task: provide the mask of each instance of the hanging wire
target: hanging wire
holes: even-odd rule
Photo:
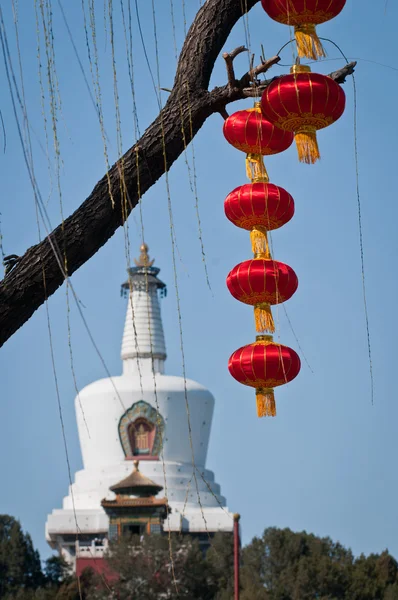
[[[356,182],[358,217],[359,236],[361,261],[362,287],[365,317],[368,349],[369,367],[371,386],[371,403],[374,404],[374,381],[371,344],[369,320],[367,301],[367,296],[365,272],[364,250],[362,222],[361,201],[360,193],[359,176],[358,138],[357,133],[357,94],[356,81],[354,75],[352,75],[354,94],[354,148],[355,160]]]
[[[123,146],[120,108],[119,103],[119,97],[117,73],[114,35],[113,12],[113,0],[108,0],[108,9],[109,29],[111,48],[113,79],[116,130],[118,159],[117,164],[119,175],[122,216],[127,268],[129,268],[131,262],[130,255],[130,245],[128,223],[128,213],[127,196],[126,192],[127,188],[125,180],[124,169]]]
[[[196,470],[207,487],[212,496],[215,498],[219,506],[227,516],[233,520],[233,515],[229,514],[228,512],[222,504],[217,496],[211,488],[211,487],[208,482],[205,478],[203,472],[198,469],[196,466]]]
[[[188,431],[190,444],[193,474],[197,495],[199,505],[207,534],[211,544],[211,538],[208,529],[206,519],[201,501],[196,473],[196,469],[192,436],[192,432],[187,388],[186,375],[185,354],[184,350],[181,309],[178,282],[175,249],[175,233],[173,216],[171,198],[170,184],[168,174],[168,168],[165,141],[164,127],[160,94],[159,93],[160,111],[160,118],[163,152],[165,179],[167,196],[171,238],[172,254],[172,259],[178,318],[180,343],[184,384],[184,393],[187,416]],[[160,69],[159,54],[155,5],[154,0],[152,0],[153,33],[154,33],[156,63],[158,88],[160,88]]]
[[[135,0],[135,5],[137,21],[140,35],[141,43],[143,50],[146,62],[151,79],[160,115],[161,116],[162,107],[161,96],[161,89],[160,82],[159,67],[158,60],[159,60],[158,51],[156,56],[157,64],[157,73],[158,85],[156,85],[155,80],[148,56],[144,37],[142,28],[138,5],[138,1]],[[175,246],[177,253],[182,264],[183,264],[182,258],[180,254],[176,237],[174,229],[173,231]],[[161,119],[161,126],[163,130],[163,123]]]
[[[82,310],[82,304],[70,280],[65,272],[62,262],[62,255],[55,239],[53,239],[50,233],[52,226],[39,188],[36,180],[33,163],[30,159],[30,155],[28,150],[25,146],[22,131],[19,121],[12,83],[13,81],[15,88],[15,93],[22,112],[24,112],[23,105],[14,73],[8,46],[5,27],[2,14],[1,5],[0,8],[0,40],[2,48],[7,80],[10,93],[14,116],[16,121],[17,129],[22,149],[24,160],[32,187],[35,201],[35,206],[42,222],[46,233],[46,238],[53,253],[58,266],[65,280],[67,280],[81,318],[90,340],[98,356],[109,379],[117,397],[124,411],[126,411],[126,408],[115,385],[112,377],[104,359],[98,347]]]
[[[100,83],[99,64],[97,43],[96,28],[94,4],[94,0],[88,0],[88,5],[90,25],[93,48],[93,59],[92,59],[89,40],[85,4],[85,0],[81,0],[83,16],[83,22],[85,34],[88,57],[94,90],[95,94],[100,126],[103,148],[105,162],[109,196],[111,201],[112,207],[114,207],[114,201],[109,173],[110,167],[108,152],[108,146],[104,123],[102,100],[102,95]]]
[[[186,39],[187,33],[187,26],[186,9],[185,0],[182,0],[181,4],[182,4],[183,25],[184,36]],[[201,4],[200,2],[200,6],[201,8]]]
[[[302,357],[304,360],[311,373],[314,374],[314,372],[304,352],[297,335],[294,329],[286,308],[284,303],[283,302],[283,307],[286,319],[287,319],[288,323],[296,342]]]
[[[361,197],[360,193],[359,170],[358,142],[357,119],[357,94],[356,81],[354,75],[352,75],[354,98],[354,152],[355,162],[356,184],[359,238],[361,265],[362,287],[364,311],[366,328],[367,341],[369,365],[369,371],[371,387],[371,403],[374,404],[374,380],[371,341],[367,297],[366,278],[364,252],[362,217]],[[339,46],[332,40],[325,38],[320,38],[321,40],[326,41],[334,45],[341,54],[348,65],[349,60]]]
[[[160,423],[160,409],[157,391],[157,387],[153,347],[149,302],[149,288],[148,273],[145,271],[145,278],[147,301],[148,326],[151,354],[151,364],[157,420],[158,424]],[[156,86],[155,81],[149,59],[143,34],[137,0],[135,0],[135,8],[138,27],[144,54],[159,109],[161,112],[161,100],[160,91]],[[145,235],[142,202],[139,155],[138,148],[136,148],[137,191],[142,239],[142,243],[145,243]],[[174,557],[173,557],[171,533],[169,512],[167,515],[168,529],[168,543],[173,582],[175,588],[178,595],[178,586],[175,574]],[[159,428],[160,434],[161,453],[164,484],[165,496],[168,500],[168,494],[167,477],[164,454],[163,435],[161,428]],[[130,84],[131,83],[133,97],[135,98],[134,85],[134,81],[132,75],[132,60],[131,21],[131,14],[129,11],[130,54],[131,70]],[[134,119],[137,133],[139,132],[137,112],[135,107]],[[132,206],[130,198],[128,198],[131,206]]]
[[[24,155],[28,167],[29,163],[33,169],[33,157],[30,138],[29,129],[26,125],[27,119],[26,104],[23,105],[24,123],[24,127],[27,139],[24,140],[18,118],[10,79],[9,66],[12,68],[11,59],[9,52],[7,37],[2,11],[0,5],[0,22],[1,26],[0,33],[0,37],[9,88],[21,143],[23,148]],[[44,268],[42,272],[44,291],[50,349],[52,366],[55,386],[62,434],[70,486],[72,483],[69,456],[59,391],[58,380],[56,371],[50,318],[47,298],[46,283]],[[17,25],[17,6],[13,3],[14,24],[15,22],[19,57],[20,57],[19,39]],[[76,527],[76,539],[78,539],[78,526],[74,498],[72,488],[71,493],[73,511]],[[41,239],[38,208],[35,203],[36,213],[36,218],[38,230],[39,240]],[[80,579],[78,576],[78,590],[80,600],[82,599]],[[22,63],[20,59],[21,77],[23,87],[23,78]],[[24,145],[29,142],[30,145],[28,153]],[[17,86],[13,70],[12,75],[15,87]],[[7,62],[7,57],[10,62],[10,66]],[[18,91],[18,99],[21,100]]]
[[[45,95],[42,70],[43,68],[41,54],[41,33],[39,21],[39,17],[38,0],[34,0],[37,44],[38,74],[41,102],[41,111],[44,124],[45,142],[45,151],[47,159],[47,166],[50,184],[50,189],[46,204],[48,205],[51,198],[53,187],[52,166],[50,156],[48,126],[45,102]]]
[[[100,120],[100,114],[90,87],[84,67],[78,51],[76,45],[75,41],[68,22],[64,9],[63,5],[61,0],[57,0],[66,29],[75,55],[87,90],[93,107],[99,120]],[[105,130],[105,135],[109,144],[109,138]]]
[[[2,215],[0,212],[0,249],[1,259],[1,263],[3,270],[4,273],[5,271],[5,264],[4,260],[6,255],[5,255],[3,242],[2,223]]]
[[[192,110],[189,87],[188,81],[185,84],[187,94],[190,134],[190,141],[192,160],[192,174],[187,153],[187,144],[185,130],[182,100],[182,90],[178,90],[178,98],[181,123],[181,132],[184,148],[184,155],[190,188],[195,200],[195,208],[202,259],[205,273],[206,282],[210,291],[212,292],[208,271],[203,239],[203,234],[199,206],[199,199],[197,185],[197,174],[193,131]],[[174,51],[176,64],[178,63],[176,32],[173,0],[170,0],[170,7],[172,26]],[[185,15],[185,4],[183,0],[184,27],[186,28]]]
[[[160,111],[161,109],[160,85],[156,86],[155,80],[149,59],[147,51],[144,37],[142,28],[138,5],[138,0],[135,0],[135,6],[137,21],[140,37],[145,59],[148,69],[157,101],[158,106]]]
[[[180,519],[180,528],[179,535],[181,536],[182,534],[183,518],[184,520],[186,508],[188,501],[190,489],[193,477],[193,474],[192,474],[187,486],[184,502],[183,509]]]
[[[127,29],[124,5],[124,1],[120,0],[120,4],[126,49],[126,54],[132,99],[133,120],[134,128],[134,142],[135,144],[140,136],[141,136],[138,118],[138,113],[137,109],[135,88],[134,73],[133,45],[132,34],[132,25],[131,2],[128,0],[128,28],[129,36],[127,36]]]
[[[149,333],[151,361],[151,366],[157,418],[157,424],[159,429],[161,450],[160,454],[162,462],[165,495],[168,499],[168,487],[163,445],[163,433],[160,425],[161,421],[154,358],[151,324],[151,318],[149,302],[149,288],[148,273],[145,271],[145,278],[147,302],[148,334]],[[123,3],[121,0],[120,4],[125,38],[128,68],[133,101],[133,117],[136,140],[139,134],[139,126],[138,117],[135,99],[135,92],[133,70],[132,35],[130,2],[129,5],[129,30],[130,42],[127,41],[127,34],[126,21]],[[140,217],[142,244],[145,240],[144,224],[141,197],[140,180],[140,169],[138,147],[136,151],[137,191]],[[141,391],[143,392],[141,370],[138,353],[138,341],[135,320],[133,296],[133,289],[131,279],[129,279],[129,295],[132,313],[133,325],[137,354],[137,366],[139,371]],[[174,584],[178,593],[177,580],[175,574],[170,525],[170,518],[168,513],[167,518],[169,526],[168,539],[170,559],[172,570]],[[125,213],[127,217],[127,202],[133,207],[124,178],[122,173],[121,179],[123,180],[123,191],[125,206]],[[114,53],[113,28],[113,23],[110,12],[110,31],[112,50]],[[117,82],[116,73],[116,66],[114,62],[114,81]],[[115,102],[118,97],[117,90],[115,93]],[[148,57],[146,53],[148,67],[150,68]],[[138,7],[136,4],[136,9],[138,12]]]
[[[81,304],[73,287],[64,270],[60,251],[56,243],[54,243],[49,232],[52,229],[50,220],[48,216],[35,178],[32,153],[27,150],[25,146],[17,112],[11,82],[11,74],[15,86],[16,94],[25,118],[27,121],[26,111],[22,103],[13,71],[10,73],[7,61],[7,56],[10,62],[10,68],[12,69],[11,57],[8,50],[7,39],[2,36],[6,34],[1,10],[0,6],[0,37],[9,88],[18,132],[22,147],[24,159],[27,167],[34,194],[38,227],[40,230],[39,221],[39,214],[45,227],[48,241],[56,259],[58,265],[65,279],[71,290],[79,312],[90,339],[102,363],[124,412],[126,412],[126,408],[115,385],[104,360],[98,348],[82,311]],[[78,533],[82,533],[78,527],[76,513],[75,520],[77,525],[76,534],[78,541]],[[104,581],[105,586],[111,591],[105,580]],[[71,474],[69,471],[69,478],[71,482]],[[73,488],[71,488],[71,494],[73,494]],[[102,580],[104,576],[100,573]],[[39,240],[41,238],[39,230]]]
[[[193,173],[193,192],[195,200],[195,208],[198,227],[200,245],[203,265],[204,267],[206,282],[210,291],[212,292],[208,270],[206,256],[204,247],[203,236],[199,206],[199,198],[197,186],[197,174],[196,167],[195,148],[193,138],[193,125],[191,105],[190,99],[189,84],[186,82],[186,86],[188,98],[188,104],[189,118],[191,146]]]
[[[371,403],[374,404],[374,379],[371,340],[367,298],[365,260],[364,255],[363,229],[362,222],[362,211],[360,190],[359,173],[358,139],[357,122],[357,92],[355,76],[352,74],[354,102],[354,150],[355,166],[356,188],[359,237],[361,268],[362,287],[366,332],[368,353],[370,381],[371,387]],[[331,43],[340,53],[348,65],[349,60],[340,47],[333,40],[326,38],[319,38],[322,40]],[[394,70],[398,70],[394,67],[374,61],[365,59],[353,59],[356,60],[361,60],[374,63]],[[292,42],[290,41],[283,45],[277,54],[279,55],[282,50]]]
[[[86,42],[93,84],[96,94],[101,133],[103,141],[104,155],[107,168],[108,185],[108,189],[112,204],[114,207],[114,202],[109,174],[109,164],[107,138],[104,124],[102,104],[102,96],[100,84],[99,69],[99,58],[98,54],[95,18],[94,3],[89,4],[90,25],[92,36],[94,63],[94,69],[92,64],[90,46],[88,37],[85,10],[83,1],[82,1],[84,24],[86,35]],[[119,161],[123,154],[123,147],[121,129],[121,117],[120,113],[114,38],[113,15],[113,5],[112,0],[108,0],[108,12],[112,57],[112,62],[115,112],[117,135],[117,148]],[[127,217],[128,213],[127,208],[127,195],[124,174],[124,160],[118,163],[121,198],[121,204],[123,223],[123,228],[127,269],[129,268],[131,263],[130,252],[130,244]],[[133,324],[133,330],[137,356],[137,367],[141,392],[143,391],[142,374],[138,354],[138,339],[135,321],[135,311],[132,300],[131,287],[131,281],[129,277],[129,285],[130,289],[129,300],[131,307],[131,316]],[[106,0],[104,0],[104,18],[105,34],[107,38],[107,25]]]
[[[70,365],[73,382],[76,395],[83,420],[89,439],[91,437],[88,425],[83,408],[77,383],[73,352],[71,324],[70,315],[71,311],[70,307],[69,290],[70,282],[68,276],[68,269],[64,228],[65,226],[60,175],[61,164],[60,147],[57,130],[57,120],[58,104],[55,97],[54,81],[58,81],[55,66],[55,54],[54,49],[50,50],[47,48],[47,44],[53,41],[53,34],[46,34],[47,29],[51,32],[52,26],[47,24],[42,2],[40,2],[40,7],[42,18],[42,25],[46,42],[46,50],[49,94],[50,98],[50,105],[53,127],[54,146],[55,156],[56,172],[61,218],[61,224],[63,239],[63,253],[65,277],[66,287],[65,286],[66,309],[67,334]],[[23,96],[25,107],[26,105],[23,91]],[[49,8],[47,5],[47,19]],[[21,79],[23,82],[22,72],[21,70]]]
[[[58,379],[56,370],[54,352],[52,337],[51,324],[47,299],[45,302],[47,321],[49,340],[51,359],[53,374],[55,385],[58,410],[63,442],[67,468],[68,476],[71,498],[76,530],[76,542],[78,542],[78,535],[79,527],[77,517],[73,488],[69,455],[62,408],[58,383]],[[81,588],[80,577],[78,574],[78,589],[80,600],[82,600],[82,595]],[[45,282],[45,276],[43,270],[43,277]]]
[[[3,117],[2,111],[0,109],[0,119],[3,135],[3,152],[5,155],[6,151],[7,143],[7,138],[5,126],[4,122]]]
[[[167,477],[164,454],[163,433],[162,429],[159,425],[161,424],[160,406],[158,397],[153,345],[153,338],[151,324],[151,315],[149,301],[149,283],[147,270],[145,268],[145,280],[147,303],[147,309],[148,329],[150,345],[151,365],[157,420],[157,424],[160,436],[160,454],[162,462],[165,496],[168,502],[168,496]],[[136,153],[137,183],[137,189],[139,201],[139,208],[141,228],[142,238],[142,242],[144,245],[145,236],[143,215],[141,199],[140,176],[138,150],[137,148]],[[175,574],[174,560],[173,555],[169,512],[167,512],[168,534],[168,542],[173,581],[174,586],[178,595],[178,586]]]
[[[76,531],[76,542],[78,542],[78,535],[79,527],[78,523],[75,503],[71,470],[68,447],[63,416],[63,412],[61,402],[57,374],[56,369],[51,326],[48,303],[47,298],[45,302],[47,321],[49,341],[51,360],[55,386],[58,410],[63,442],[67,468],[70,492],[75,523]],[[80,577],[78,575],[78,588],[80,600],[83,600],[80,581]],[[43,282],[45,286],[45,274],[43,268]],[[46,291],[45,292],[45,296],[47,296]]]

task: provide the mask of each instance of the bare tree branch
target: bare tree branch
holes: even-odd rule
[[[228,78],[228,85],[233,88],[237,86],[237,81],[235,77],[233,62],[236,56],[243,52],[247,52],[249,50],[244,46],[240,46],[228,54],[227,52],[223,53],[223,57],[226,63],[227,74]]]
[[[334,79],[336,82],[340,84],[345,83],[347,75],[351,75],[354,73],[357,62],[355,61],[350,63],[346,65],[341,69],[330,74],[330,77]]]

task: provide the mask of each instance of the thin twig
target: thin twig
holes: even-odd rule
[[[240,54],[249,50],[244,46],[239,46],[229,53],[227,52],[223,53],[223,57],[225,61],[226,65],[228,80],[228,85],[231,87],[236,87],[237,83],[235,76],[234,68],[233,63],[234,59]]]

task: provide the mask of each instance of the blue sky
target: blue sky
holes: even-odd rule
[[[295,219],[273,235],[274,257],[291,265],[299,276],[299,290],[285,306],[311,370],[304,364],[297,380],[277,391],[278,418],[257,420],[253,392],[236,383],[227,373],[227,359],[234,350],[253,339],[252,311],[229,296],[224,280],[232,266],[251,257],[248,234],[234,227],[223,215],[223,200],[230,190],[246,181],[243,155],[224,142],[221,116],[210,117],[195,139],[197,183],[205,253],[212,291],[208,290],[203,267],[195,207],[183,156],[170,170],[170,188],[178,250],[177,263],[187,375],[208,387],[217,398],[207,467],[214,470],[231,510],[241,513],[244,542],[270,525],[332,536],[358,553],[378,552],[387,547],[398,557],[397,398],[395,377],[398,330],[396,315],[397,281],[395,263],[397,248],[396,158],[398,74],[395,38],[398,7],[385,1],[349,0],[341,16],[320,28],[320,34],[337,42],[349,58],[359,59],[356,74],[357,90],[358,150],[367,290],[375,386],[374,406],[371,401],[359,247],[353,132],[354,102],[352,80],[346,83],[347,109],[340,121],[318,135],[323,160],[313,167],[298,164],[294,147],[266,162],[272,182],[285,187],[297,201]],[[67,492],[68,478],[50,356],[45,307],[41,307],[1,350],[0,448],[2,481],[0,512],[17,516],[45,558],[49,552],[43,535],[46,517]],[[58,123],[62,163],[63,212],[68,216],[85,198],[106,169],[99,126],[57,3],[53,2],[54,40],[62,110]],[[126,278],[125,239],[122,230],[72,277],[89,326],[112,375],[120,373],[120,346],[126,302],[120,298],[120,285]],[[4,252],[21,254],[38,240],[33,195],[23,160],[7,86],[4,82],[0,103],[7,134],[7,149],[0,156],[2,184],[1,215]],[[168,352],[167,373],[182,374],[166,189],[164,177],[142,199],[145,238],[170,292],[161,306]],[[40,101],[34,2],[19,7],[19,30],[28,112],[32,127],[36,173],[54,226],[61,220],[54,171],[51,184],[45,153],[45,135]],[[69,356],[65,290],[64,286],[49,301],[54,350],[72,472],[82,468],[73,403],[75,392]],[[104,30],[103,3],[97,2],[101,82],[106,131],[110,139],[110,162],[117,157],[115,114],[109,32]],[[71,307],[71,340],[78,388],[106,375],[73,303]],[[157,114],[157,104],[133,14],[133,39],[138,117],[142,132]],[[118,5],[115,1],[116,49],[123,142],[126,149],[134,139],[132,104]],[[269,57],[289,39],[288,29],[270,20],[258,4],[249,15],[250,45],[258,57],[261,43]],[[170,2],[155,0],[162,87],[172,87],[175,65]],[[80,2],[65,3],[65,10],[86,74],[90,78]],[[138,2],[150,63],[156,73],[151,3]],[[278,339],[299,350],[282,308],[277,313]],[[142,236],[138,213],[128,219],[132,256],[137,255]],[[10,2],[2,3],[14,66],[18,64]],[[328,60],[316,67],[325,74],[344,64],[335,48],[328,45]],[[182,3],[174,0],[177,42],[180,49],[184,34]],[[242,20],[234,29],[224,50],[246,43]],[[223,61],[218,59],[211,83],[218,86],[227,81]],[[185,7],[189,24],[200,2],[190,0]],[[247,56],[236,59],[237,74],[247,69]],[[291,49],[284,50],[281,63],[288,65],[292,60]],[[229,107],[229,111],[251,106],[248,100]],[[279,65],[271,74],[288,71]],[[0,62],[1,79],[5,81],[4,65]]]

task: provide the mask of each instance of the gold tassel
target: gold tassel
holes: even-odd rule
[[[276,415],[276,407],[274,394],[274,390],[270,388],[257,388],[256,391],[257,415],[259,418],[268,416],[275,417]]]
[[[248,178],[254,183],[262,182],[269,183],[269,177],[266,168],[264,164],[262,155],[260,154],[249,153],[246,157],[246,173]]]
[[[267,331],[271,333],[275,333],[275,326],[271,310],[269,303],[265,302],[260,304],[255,305],[254,310],[255,324],[257,332],[262,332]]]
[[[295,135],[295,139],[299,158],[299,161],[308,164],[313,164],[320,159],[320,153],[317,140],[316,131],[315,129],[307,129],[309,130],[297,132]]]
[[[308,59],[316,60],[327,55],[320,40],[317,34],[316,29],[314,24],[295,25],[295,35],[299,57],[309,58]]]
[[[265,259],[271,259],[267,235],[267,231],[264,227],[260,226],[254,226],[251,231],[250,234],[251,243],[252,247],[252,251],[255,256],[260,256]]]

